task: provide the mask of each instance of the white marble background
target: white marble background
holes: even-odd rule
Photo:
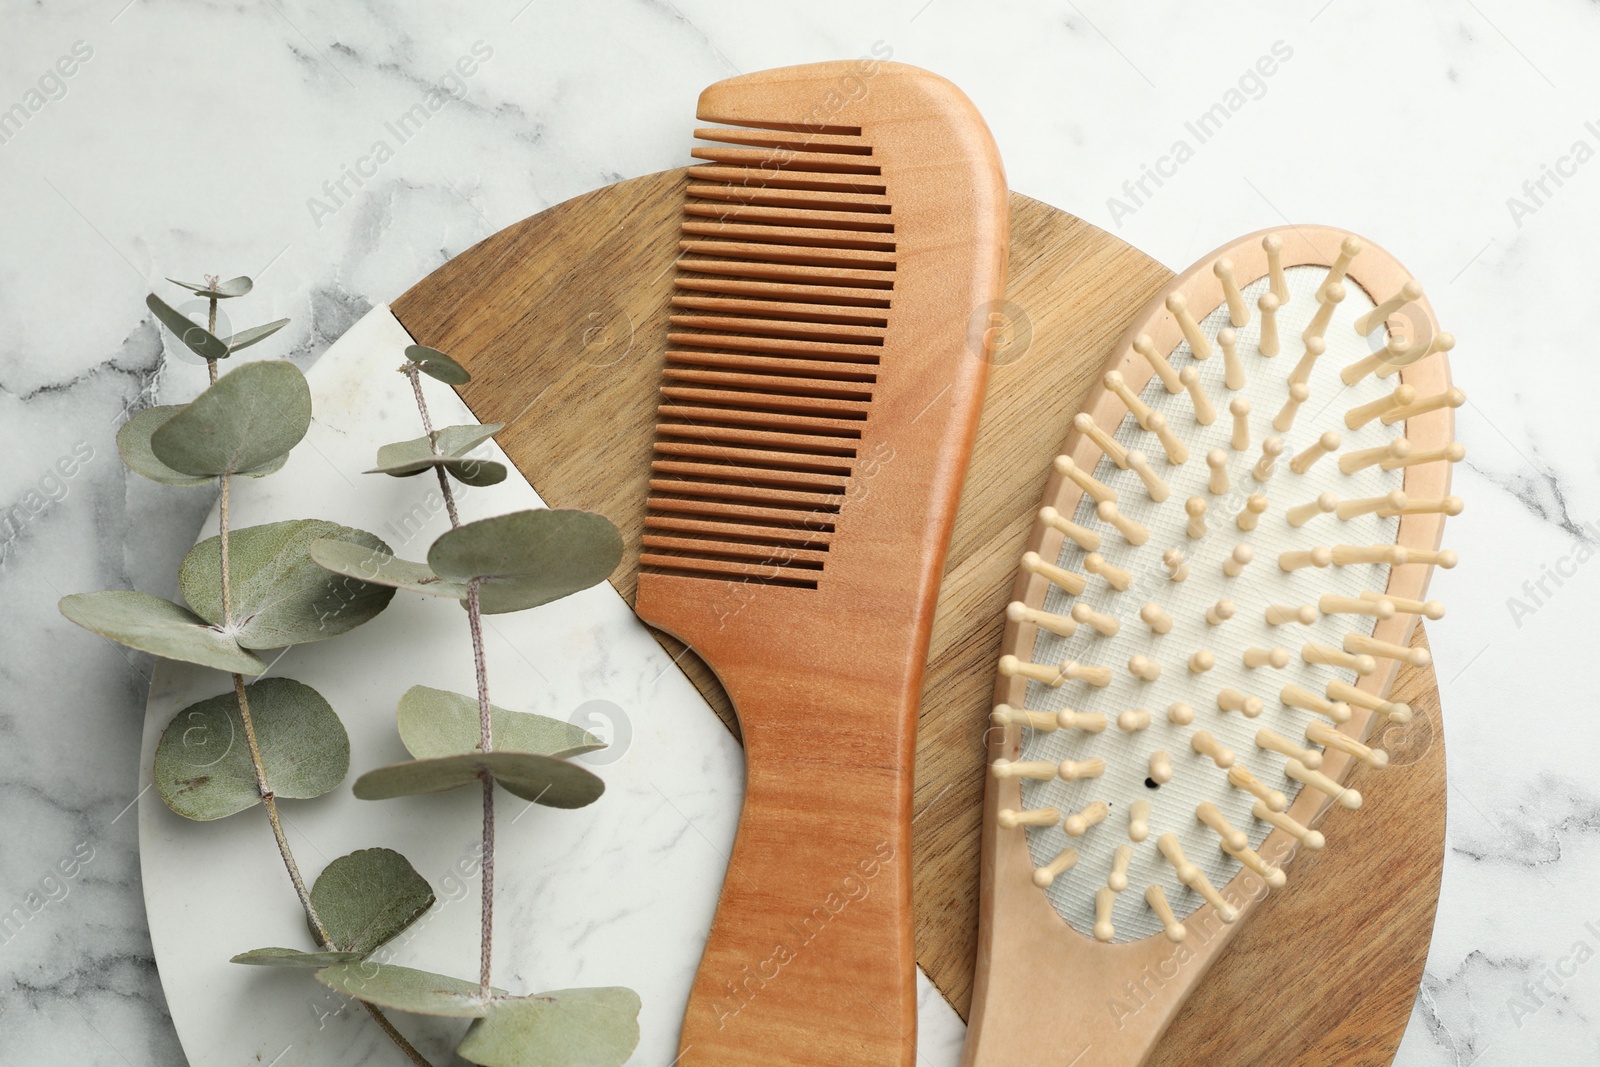
[[[1577,1063],[1600,1059],[1600,905],[1589,890],[1600,870],[1596,700],[1581,678],[1600,573],[1587,559],[1600,535],[1600,427],[1592,413],[1600,372],[1586,346],[1600,328],[1600,162],[1600,5],[1572,0],[1521,6],[1504,0],[1250,2],[1197,13],[1191,5],[908,0],[875,4],[616,0],[405,4],[211,3],[168,0],[8,0],[0,17],[0,106],[42,104],[0,146],[0,597],[0,914],[39,891],[50,901],[0,942],[0,1063],[182,1063],[149,949],[135,847],[136,758],[149,663],[81,633],[55,613],[60,592],[119,586],[165,593],[211,502],[124,476],[112,438],[127,409],[192,396],[204,371],[166,349],[141,300],[162,275],[254,274],[260,292],[238,304],[239,326],[290,314],[284,349],[307,366],[359,316],[490,232],[599,184],[684,163],[698,88],[737,71],[866,53],[875,43],[962,84],[991,122],[1015,188],[1082,215],[1179,269],[1235,234],[1286,220],[1332,222],[1374,237],[1413,268],[1458,340],[1455,374],[1471,398],[1458,423],[1471,454],[1456,476],[1470,507],[1447,537],[1464,562],[1435,583],[1451,614],[1431,632],[1446,704],[1450,783],[1449,852],[1434,948],[1399,1063],[1410,1065]],[[1114,220],[1107,200],[1160,156],[1278,40],[1294,51],[1254,98],[1132,214]],[[337,204],[323,191],[480,40],[492,51],[453,103]],[[77,45],[90,56],[58,82],[50,72]]]

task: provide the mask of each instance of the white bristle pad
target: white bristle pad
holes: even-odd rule
[[[1370,514],[1342,522],[1331,514],[1318,515],[1299,528],[1288,526],[1284,511],[1330,492],[1342,500],[1380,496],[1403,488],[1404,470],[1384,471],[1376,464],[1346,476],[1338,468],[1338,453],[1384,445],[1405,431],[1375,419],[1354,432],[1343,423],[1346,410],[1391,393],[1400,381],[1371,376],[1345,387],[1338,372],[1383,345],[1383,329],[1364,339],[1352,326],[1375,302],[1351,281],[1325,333],[1327,347],[1309,378],[1310,393],[1288,433],[1279,435],[1270,425],[1288,397],[1288,378],[1305,350],[1300,336],[1317,308],[1315,293],[1328,269],[1303,265],[1285,270],[1292,299],[1277,314],[1281,353],[1269,359],[1258,354],[1260,314],[1235,333],[1248,383],[1238,392],[1225,388],[1223,353],[1195,362],[1185,342],[1168,355],[1175,370],[1193,366],[1221,415],[1211,426],[1198,426],[1188,392],[1169,394],[1153,375],[1140,395],[1190,447],[1186,465],[1170,465],[1156,438],[1127,416],[1114,435],[1126,448],[1143,450],[1172,492],[1163,504],[1151,502],[1137,474],[1101,459],[1093,475],[1118,492],[1117,510],[1151,530],[1147,543],[1135,548],[1098,517],[1087,495],[1070,518],[1103,534],[1100,552],[1108,562],[1134,573],[1134,585],[1120,594],[1092,574],[1081,597],[1051,586],[1042,608],[1065,616],[1077,602],[1119,618],[1122,628],[1109,638],[1084,625],[1070,639],[1039,630],[1031,659],[1047,665],[1069,660],[1112,668],[1113,682],[1103,689],[1072,680],[1056,688],[1028,682],[1027,708],[1104,713],[1113,725],[1100,734],[1025,731],[1021,760],[1105,759],[1108,768],[1100,778],[1022,782],[1023,805],[1075,811],[1096,800],[1110,804],[1111,816],[1079,838],[1067,838],[1059,824],[1026,830],[1033,864],[1042,867],[1067,846],[1079,850],[1080,861],[1043,891],[1062,918],[1087,937],[1095,927],[1095,891],[1106,883],[1117,846],[1126,843],[1129,806],[1139,799],[1151,803],[1149,838],[1134,845],[1128,891],[1119,895],[1113,913],[1116,943],[1160,934],[1162,925],[1143,899],[1143,886],[1161,884],[1180,921],[1205,902],[1182,883],[1155,844],[1161,833],[1175,833],[1188,859],[1220,890],[1241,871],[1241,863],[1221,851],[1218,835],[1195,818],[1196,805],[1209,800],[1258,847],[1272,828],[1251,815],[1254,797],[1227,784],[1225,773],[1189,745],[1195,731],[1207,730],[1265,785],[1293,799],[1301,785],[1284,774],[1285,757],[1256,747],[1255,733],[1264,726],[1302,744],[1306,724],[1321,717],[1280,703],[1279,690],[1290,683],[1318,693],[1333,679],[1355,682],[1354,671],[1303,663],[1299,650],[1308,640],[1339,649],[1347,633],[1371,634],[1374,620],[1369,616],[1321,615],[1314,625],[1268,626],[1263,615],[1268,604],[1315,604],[1324,593],[1351,596],[1388,587],[1388,564],[1333,566],[1284,573],[1277,564],[1280,552],[1322,545],[1393,544],[1400,520]],[[1250,447],[1228,455],[1229,494],[1211,495],[1206,453],[1229,448],[1233,422],[1226,405],[1240,395],[1249,401]],[[1343,435],[1342,447],[1299,476],[1289,469],[1289,459],[1331,429]],[[1227,687],[1261,698],[1265,709],[1256,719],[1217,709],[1216,694]],[[1282,436],[1286,446],[1268,483],[1259,486],[1250,474],[1267,436]],[[1241,654],[1250,646],[1288,648],[1292,659],[1285,669],[1244,667]],[[1270,506],[1253,532],[1239,531],[1233,518],[1254,491],[1266,494]],[[1184,502],[1195,495],[1208,501],[1206,538],[1189,540]],[[1171,632],[1157,636],[1137,617],[1140,607],[1153,600],[1175,618]],[[1146,786],[1149,756],[1160,749],[1171,754],[1172,780],[1154,789]],[[1237,578],[1225,577],[1221,564],[1241,542],[1253,546],[1254,559]],[[1151,726],[1128,734],[1114,726],[1118,713],[1131,707],[1149,710]],[[1186,581],[1171,582],[1161,556],[1170,547],[1181,547],[1189,563]],[[1126,666],[1135,654],[1151,658],[1163,668],[1158,681],[1142,682]],[[1218,627],[1206,624],[1205,609],[1224,597],[1235,602],[1236,614]],[[1058,558],[1059,565],[1083,574],[1085,552],[1068,538]],[[1201,321],[1210,339],[1230,323],[1225,302]],[[1188,672],[1189,656],[1202,648],[1215,654],[1216,666],[1201,675]],[[1178,701],[1194,707],[1194,721],[1185,727],[1169,723],[1166,708]],[[1243,289],[1250,309],[1270,284],[1264,276]]]

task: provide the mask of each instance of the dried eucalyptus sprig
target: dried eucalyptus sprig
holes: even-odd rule
[[[425,436],[380,448],[375,472],[403,478],[432,470],[438,479],[452,526],[428,550],[426,563],[406,561],[340,537],[316,542],[310,556],[338,575],[461,601],[466,609],[476,676],[476,698],[417,685],[404,694],[398,708],[399,731],[413,760],[368,771],[353,784],[356,797],[374,800],[439,792],[477,785],[482,793],[482,880],[479,975],[476,982],[390,964],[336,962],[317,972],[319,982],[369,1004],[406,1012],[474,1019],[456,1051],[467,1060],[490,1067],[581,1062],[590,1067],[621,1065],[637,1046],[639,998],[632,990],[618,987],[561,990],[516,997],[492,986],[496,784],[522,799],[548,807],[577,808],[598,800],[605,786],[597,776],[567,758],[601,746],[598,740],[580,728],[551,718],[504,709],[490,704],[481,615],[534,608],[604,582],[621,558],[621,537],[615,526],[599,515],[576,510],[527,510],[462,524],[451,479],[476,487],[505,479],[504,465],[467,455],[501,428],[497,425],[433,428],[419,378],[423,373],[453,386],[471,380],[466,370],[447,354],[411,345],[401,370],[410,379]]]
[[[210,386],[189,404],[152,407],[137,414],[118,431],[118,449],[130,469],[163,485],[219,485],[219,534],[196,545],[182,561],[178,584],[188,607],[133,590],[115,590],[64,596],[59,608],[68,619],[113,641],[152,654],[230,673],[233,691],[199,701],[177,713],[157,744],[153,772],[156,789],[175,814],[210,822],[262,804],[316,946],[316,951],[264,947],[233,957],[237,963],[317,968],[359,962],[418,918],[435,901],[431,889],[405,858],[389,849],[364,849],[332,861],[308,890],[281,824],[278,800],[315,798],[334,790],[349,771],[349,739],[335,711],[313,688],[285,677],[244,682],[268,668],[258,652],[324,640],[367,622],[387,607],[394,588],[332,575],[309,558],[314,541],[387,552],[385,543],[370,533],[319,520],[296,520],[232,530],[229,497],[234,476],[261,477],[280,469],[310,427],[312,396],[302,372],[287,360],[253,362],[219,377],[218,362],[273,335],[289,321],[285,318],[220,338],[215,333],[218,301],[246,295],[253,287],[250,278],[175,283],[209,300],[208,325],[194,323],[152,293],[146,303],[157,319],[206,362]],[[373,1002],[364,1005],[380,1027],[416,1065],[429,1064]]]

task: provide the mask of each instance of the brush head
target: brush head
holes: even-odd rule
[[[1407,645],[1432,564],[1455,562],[1437,549],[1443,517],[1460,512],[1460,498],[1448,497],[1450,409],[1456,405],[1430,315],[1406,296],[1396,270],[1364,270],[1358,242],[1333,240],[1321,251],[1293,231],[1245,241],[1185,276],[1135,326],[1069,436],[1044,499],[1051,518],[1036,529],[1010,620],[997,698],[1015,711],[997,744],[993,785],[1025,841],[1027,860],[1051,908],[1081,935],[1115,943],[1167,936],[1201,908],[1232,923],[1264,889],[1282,887],[1293,846],[1320,847],[1322,837],[1305,826],[1330,803],[1359,808],[1361,795],[1342,783],[1352,763],[1386,767],[1387,754],[1362,742],[1372,725],[1409,720],[1410,709],[1383,696],[1398,664],[1416,662]],[[1340,372],[1388,350],[1389,334],[1402,335],[1395,352],[1426,352],[1405,395],[1373,367],[1352,382]],[[1110,815],[1087,829],[1026,817],[1043,808],[1075,813],[1103,803]],[[1009,775],[1005,767],[1082,764],[1103,761],[1098,777]],[[1402,318],[1365,336],[1355,327],[1394,288]],[[1262,351],[1262,318],[1246,309],[1271,304],[1285,347],[1278,359]],[[1113,883],[1159,887],[1170,917],[1136,893],[1110,901],[1101,890]],[[1101,717],[1116,727],[1099,732],[1050,727],[1060,715]],[[1060,530],[1074,523],[1098,538],[1092,553]],[[1069,632],[1036,624],[1037,617],[1094,621]],[[1415,451],[1435,457],[1431,464],[1404,466],[1382,462]],[[1109,684],[1083,684],[1097,668],[1109,674]],[[1211,360],[1213,337],[1234,360]],[[1169,370],[1177,372],[1182,392],[1163,387]],[[1265,252],[1285,265],[1272,272]]]

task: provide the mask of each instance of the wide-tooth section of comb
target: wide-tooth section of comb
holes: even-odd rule
[[[749,127],[708,127],[695,132],[712,146],[696,148],[683,225],[641,564],[649,572],[815,588],[825,572],[835,520],[848,498],[864,424],[870,418],[878,364],[890,321],[897,263],[891,197],[871,148],[858,130],[780,131]]]

